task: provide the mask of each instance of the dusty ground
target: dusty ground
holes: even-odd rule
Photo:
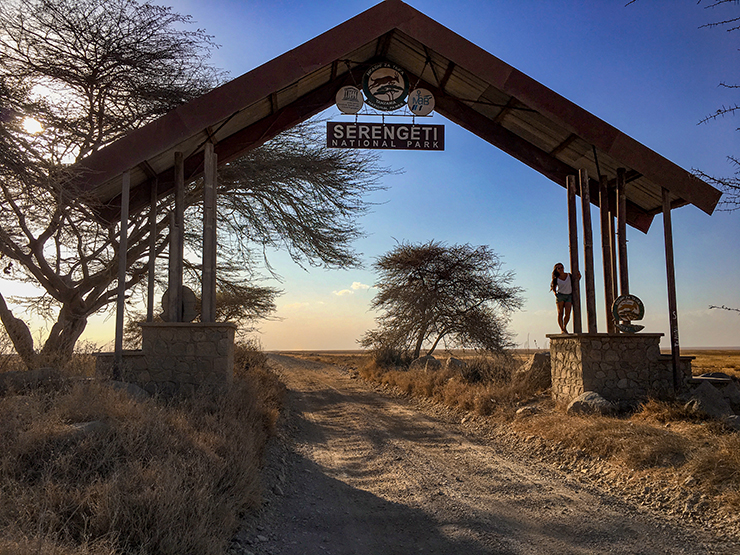
[[[271,362],[289,388],[288,405],[279,440],[274,443],[265,472],[267,489],[263,511],[246,522],[231,551],[238,555],[385,554],[428,553],[473,555],[487,553],[515,554],[648,553],[740,553],[740,542],[724,538],[715,530],[707,530],[630,503],[608,484],[586,485],[580,477],[557,471],[502,439],[502,434],[482,435],[438,407],[386,394],[338,367],[281,355],[271,355]]]

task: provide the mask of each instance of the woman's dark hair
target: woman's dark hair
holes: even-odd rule
[[[552,277],[550,289],[551,291],[555,291],[556,285],[557,280],[560,275],[560,274],[557,269],[558,266],[562,266],[562,263],[556,263],[553,270],[552,275]]]

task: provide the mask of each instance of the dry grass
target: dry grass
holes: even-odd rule
[[[523,400],[538,393],[525,381],[512,379],[512,375],[521,362],[517,358],[499,356],[473,357],[467,359],[468,366],[463,370],[442,370],[430,372],[379,366],[369,359],[358,371],[363,378],[395,387],[406,394],[416,397],[432,398],[448,406],[478,415],[487,416],[497,413],[502,416],[508,413]]]
[[[698,350],[696,351],[682,351],[682,355],[692,356],[696,357],[692,364],[692,371],[694,375],[713,372],[723,372],[740,380],[740,350]]]
[[[243,513],[256,507],[260,499],[258,476],[261,453],[277,418],[283,392],[281,384],[260,365],[261,353],[242,352],[235,373],[235,384],[227,395],[217,398],[205,396],[165,403],[154,400],[138,402],[119,391],[92,380],[80,380],[52,391],[37,390],[26,394],[0,396],[0,442],[3,446],[0,462],[0,554],[26,552],[45,554],[189,553],[208,554],[224,553]]]
[[[699,417],[686,411],[681,404],[650,400],[635,413],[621,418],[594,416],[567,416],[559,411],[540,414],[535,418],[516,420],[511,424],[515,430],[527,434],[533,434],[586,454],[594,458],[601,458],[624,470],[659,479],[674,489],[690,487],[712,499],[714,506],[723,514],[735,514],[740,507],[740,434],[725,427],[721,422]]]

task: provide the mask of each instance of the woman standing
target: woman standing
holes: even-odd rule
[[[552,277],[550,290],[553,291],[556,297],[556,302],[558,313],[558,323],[562,333],[568,334],[566,327],[570,319],[573,299],[572,294],[575,280],[579,279],[581,275],[573,275],[564,271],[564,267],[562,263],[557,263],[554,267]]]

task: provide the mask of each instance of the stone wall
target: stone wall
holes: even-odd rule
[[[638,402],[649,397],[664,399],[675,396],[671,356],[661,355],[659,344],[662,334],[604,334],[548,335],[550,344],[553,399],[566,404],[586,391],[593,391],[610,401],[627,403]],[[691,357],[681,357],[681,369],[685,379],[691,376]]]
[[[139,386],[151,394],[161,394],[167,396],[182,394],[188,395],[203,389],[216,392],[226,390],[233,381],[234,343],[236,325],[231,323],[142,323],[142,349],[138,351],[124,351],[120,379]],[[111,368],[113,363],[113,353],[107,353],[98,357],[98,369]]]

